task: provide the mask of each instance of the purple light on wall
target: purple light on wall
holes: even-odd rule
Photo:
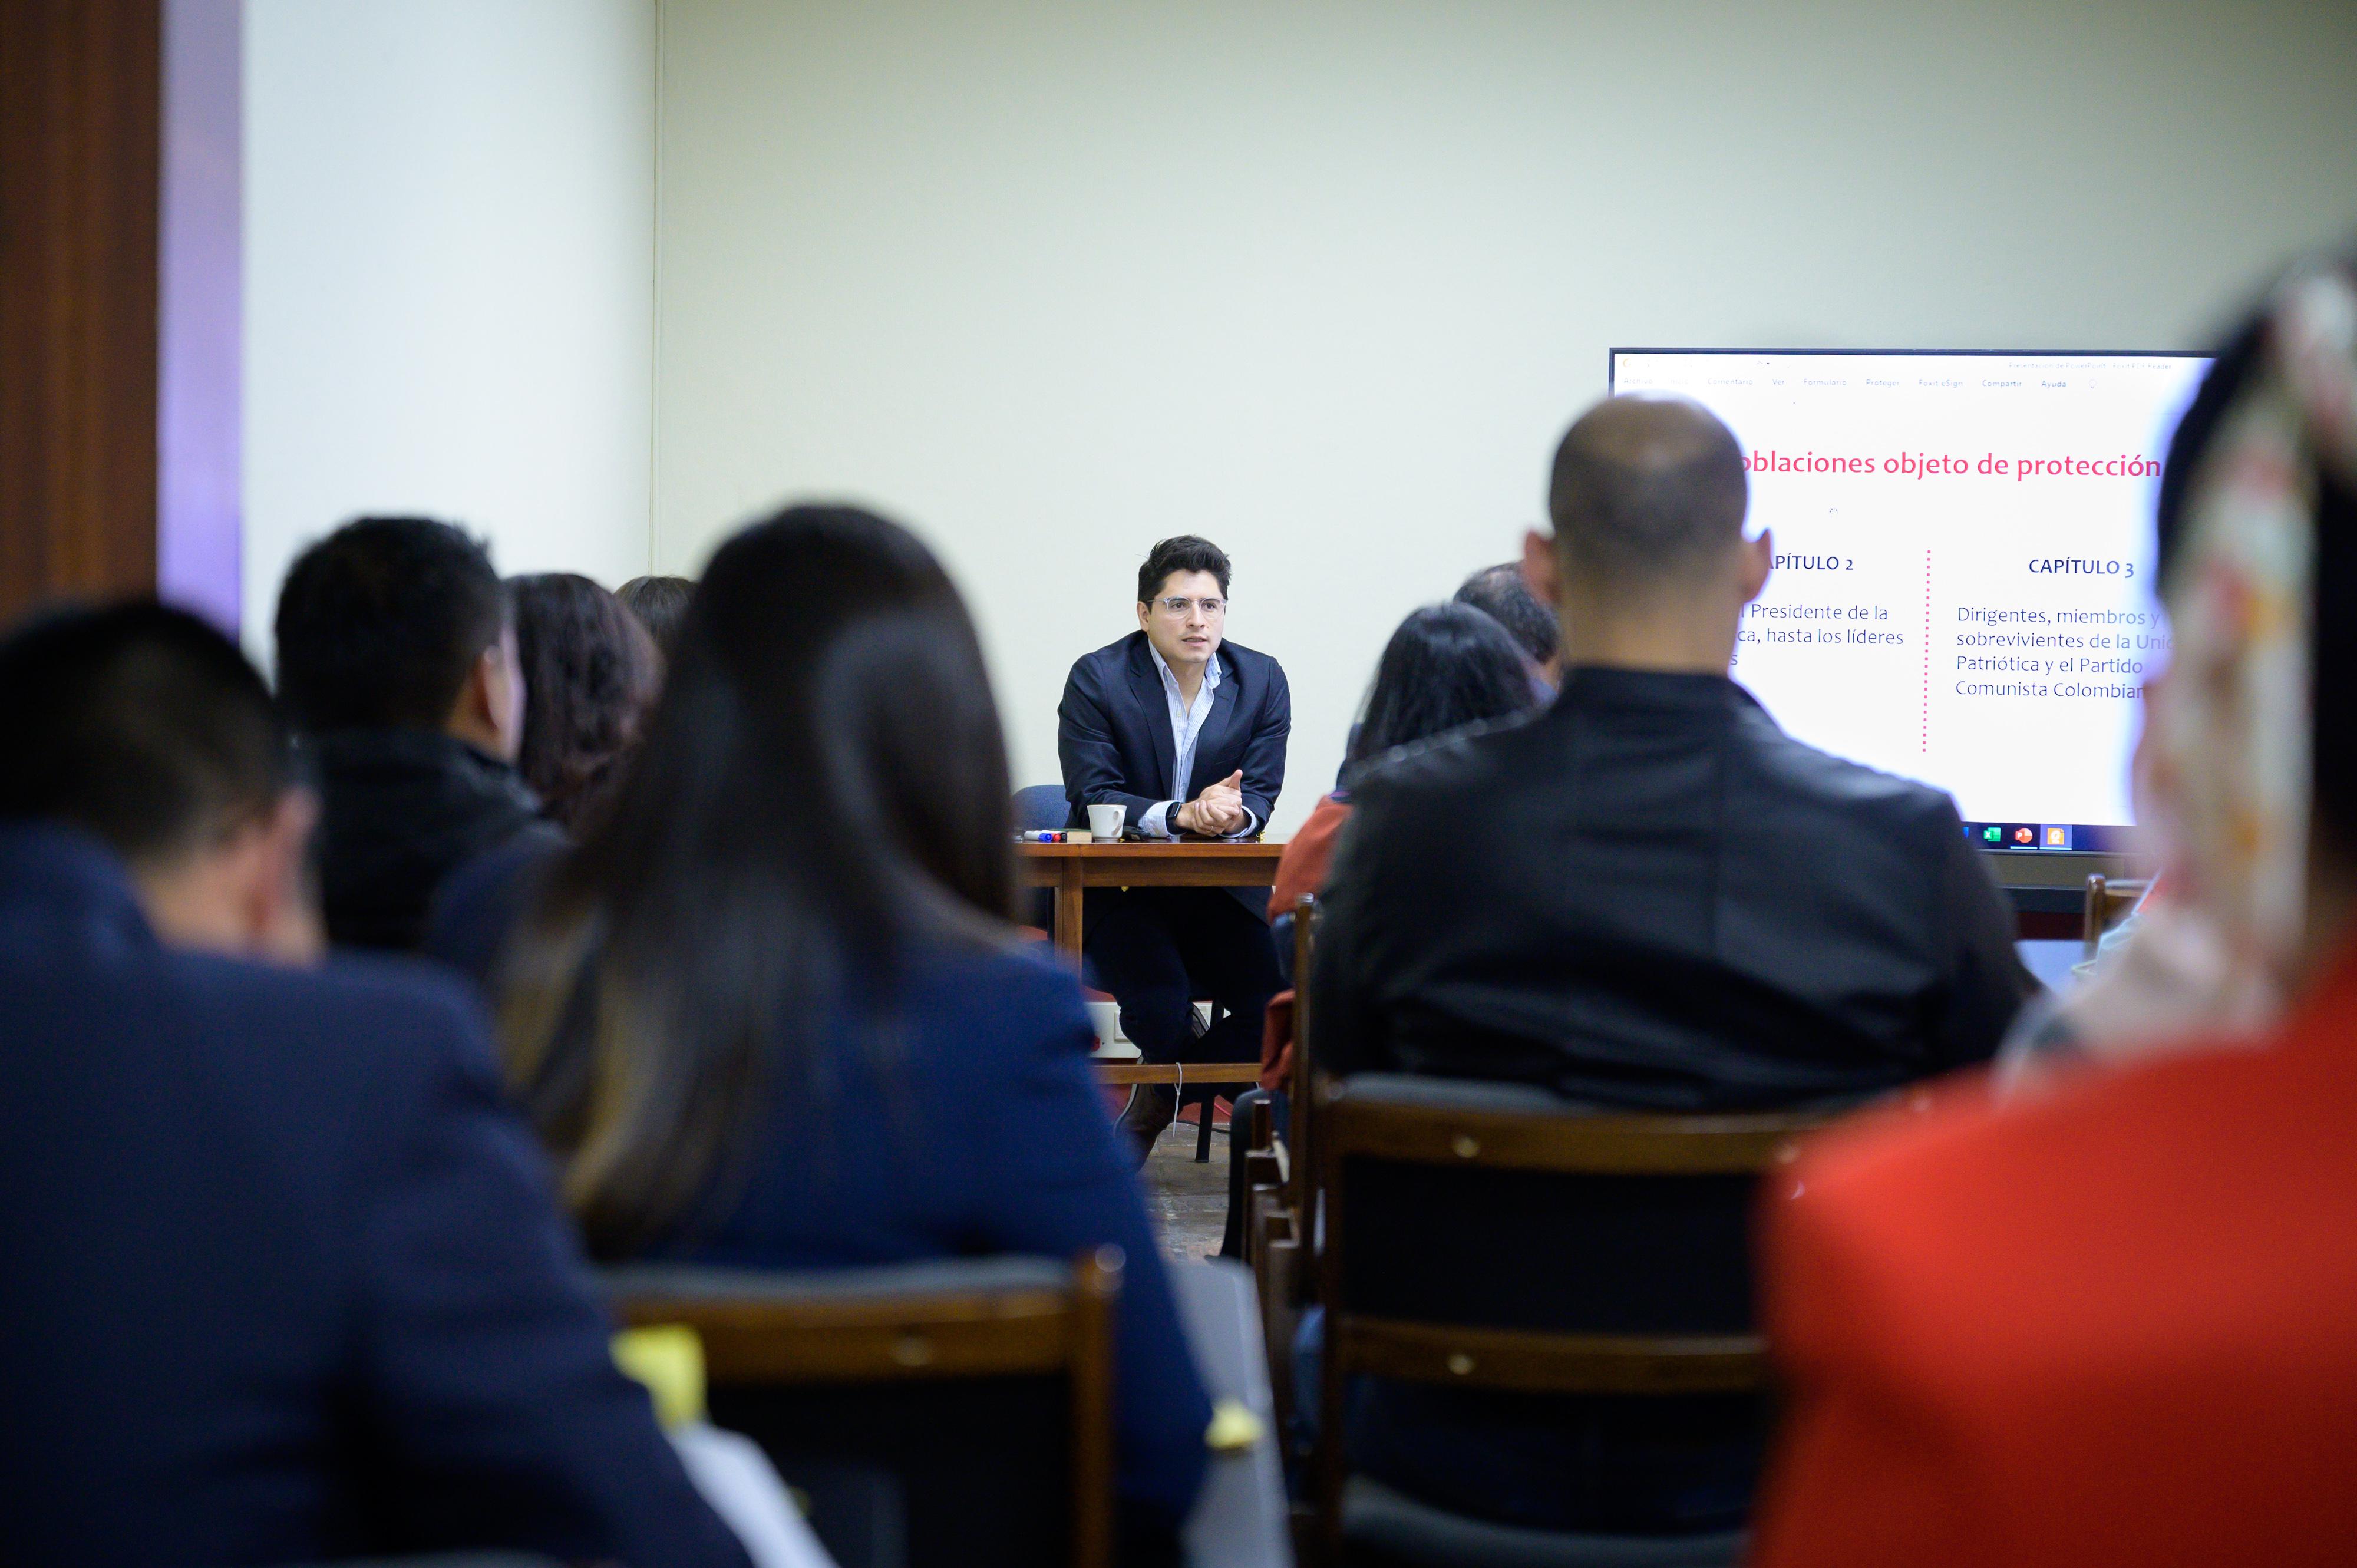
[[[242,0],[167,0],[164,9],[163,187],[160,233],[160,333],[157,394],[158,482],[157,589],[160,597],[199,613],[234,635],[240,626],[242,601]]]

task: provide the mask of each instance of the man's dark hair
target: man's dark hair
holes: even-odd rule
[[[1681,399],[1621,395],[1598,403],[1571,426],[1555,454],[1549,507],[1559,549],[1567,566],[1607,582],[1642,584],[1679,575],[1740,536],[1748,498],[1748,474],[1741,449],[1723,424],[1698,404]]]
[[[2328,845],[2343,855],[2357,854],[2357,723],[2349,722],[2357,710],[2357,491],[2325,464],[2313,467],[2317,500],[2311,638],[2312,801]],[[2158,494],[2158,580],[2164,596],[2174,590],[2173,577],[2183,556],[2194,478],[2232,410],[2263,368],[2267,318],[2260,313],[2245,320],[2224,345],[2172,436]],[[2343,270],[2357,270],[2357,263],[2343,262]]]
[[[1173,573],[1209,573],[1216,578],[1222,597],[1228,595],[1231,573],[1230,558],[1213,543],[1196,535],[1182,535],[1157,541],[1138,571],[1138,603],[1150,603],[1158,594],[1162,585]]]
[[[1559,648],[1560,628],[1555,615],[1530,590],[1519,564],[1511,562],[1485,568],[1470,575],[1454,595],[1454,602],[1484,610],[1512,635],[1534,663],[1544,664],[1555,657]]]
[[[616,591],[616,597],[634,615],[652,638],[667,660],[675,652],[681,628],[695,586],[694,580],[678,576],[651,575],[632,578]]]
[[[52,822],[90,832],[130,863],[167,864],[273,811],[291,780],[288,737],[266,685],[232,641],[195,617],[150,601],[59,611],[23,625],[0,646],[0,820]]]
[[[506,593],[483,545],[449,523],[419,517],[371,517],[350,522],[301,553],[282,585],[274,623],[279,694],[292,721],[309,733],[367,727],[440,727],[458,699],[473,662],[499,638],[511,615]]]

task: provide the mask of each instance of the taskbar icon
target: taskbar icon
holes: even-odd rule
[[[1983,849],[2018,851],[2068,851],[2098,847],[2085,841],[2092,837],[2088,831],[2072,824],[2004,822],[1968,822],[1964,825],[1966,836]]]

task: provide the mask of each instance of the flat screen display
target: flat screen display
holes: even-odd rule
[[[2153,354],[1752,351],[1633,349],[1611,351],[1611,390],[1683,394],[1710,408],[1736,435],[1749,467],[1751,531],[1772,530],[1776,563],[1765,592],[1742,620],[1733,672],[1790,734],[1826,750],[1949,790],[1976,842],[1992,850],[2105,850],[2132,821],[2128,776],[2142,681],[2166,660],[2170,641],[2152,591],[2154,501],[2169,435],[2210,363],[2204,357]]]

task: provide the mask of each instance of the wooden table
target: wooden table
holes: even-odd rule
[[[1279,842],[1181,839],[1177,841],[1129,841],[1097,843],[1017,843],[1018,875],[1023,886],[1055,889],[1054,940],[1058,949],[1077,966],[1082,948],[1083,891],[1088,888],[1142,886],[1273,886],[1284,845]]]

